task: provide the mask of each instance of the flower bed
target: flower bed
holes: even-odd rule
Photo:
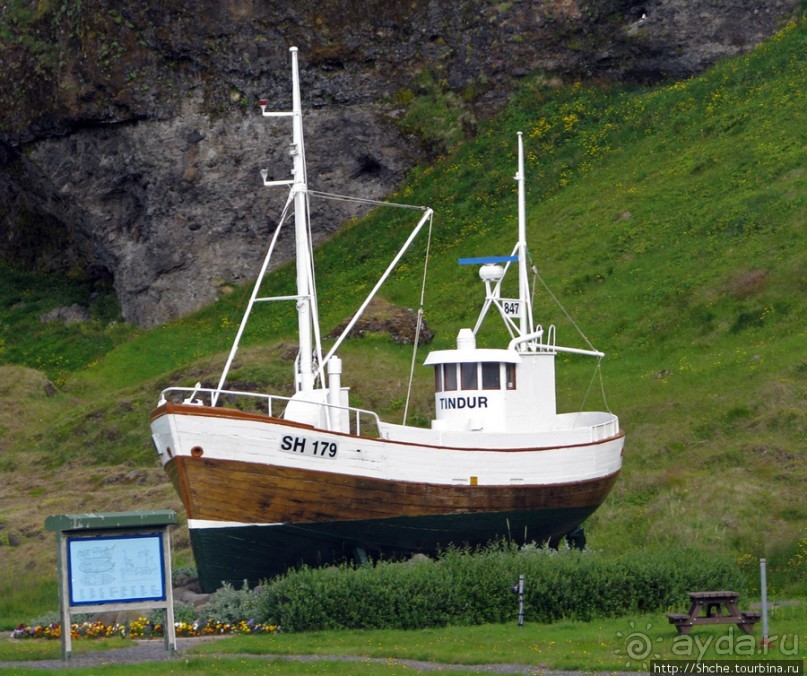
[[[106,625],[100,621],[71,624],[72,639],[123,638],[146,639],[164,636],[163,624],[157,624],[143,616],[127,624]],[[183,622],[175,622],[175,634],[180,637],[193,637],[234,634],[273,634],[279,631],[279,626],[260,623],[253,620],[230,623],[223,623],[209,619],[205,621]],[[26,626],[21,624],[11,633],[11,638],[20,639],[61,639],[61,626],[58,622],[44,625]]]

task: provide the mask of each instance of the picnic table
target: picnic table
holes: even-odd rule
[[[691,602],[688,614],[668,614],[669,622],[675,625],[679,634],[689,635],[692,627],[696,625],[723,624],[736,624],[745,634],[752,634],[754,626],[760,619],[760,613],[752,611],[740,611],[737,606],[738,592],[730,591],[709,591],[705,592],[688,592]]]

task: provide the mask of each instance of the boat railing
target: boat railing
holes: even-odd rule
[[[590,434],[590,440],[593,442],[609,438],[617,435],[619,431],[619,422],[617,417],[613,415],[612,419],[599,424],[593,425],[589,428]]]
[[[250,399],[258,402],[257,412],[264,413],[270,417],[282,417],[285,407],[294,400],[295,405],[304,404],[320,407],[330,410],[346,411],[350,416],[350,432],[358,435],[362,434],[362,428],[375,427],[375,431],[365,431],[365,436],[375,434],[380,436],[380,420],[376,412],[369,410],[317,401],[308,401],[280,395],[231,390],[219,390],[211,388],[191,387],[170,387],[162,391],[158,405],[171,401],[188,405],[213,406],[214,399],[219,406],[224,402],[242,399]],[[241,408],[236,402],[235,407],[241,410],[248,410]]]

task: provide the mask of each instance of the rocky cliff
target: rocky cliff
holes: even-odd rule
[[[378,198],[393,190],[413,163],[443,150],[396,124],[426,73],[467,108],[466,120],[493,113],[519,78],[537,71],[567,79],[591,78],[645,82],[689,76],[723,57],[748,49],[774,32],[797,8],[799,0],[524,0],[511,2],[412,0],[302,0],[297,3],[263,0],[146,1],[125,6],[105,0],[41,0],[0,4],[0,205],[0,255],[19,264],[47,269],[71,269],[114,281],[125,319],[147,327],[182,315],[213,301],[222,291],[255,275],[285,196],[282,189],[259,188],[261,167],[279,178],[287,176],[286,127],[260,118],[256,101],[266,97],[272,110],[289,107],[289,45],[300,47],[309,174],[313,188]],[[353,213],[350,207],[325,203],[314,237],[323,238]]]

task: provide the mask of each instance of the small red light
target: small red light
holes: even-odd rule
[[[267,104],[266,100],[265,99],[261,99],[260,101],[260,105],[262,106],[266,106]]]

